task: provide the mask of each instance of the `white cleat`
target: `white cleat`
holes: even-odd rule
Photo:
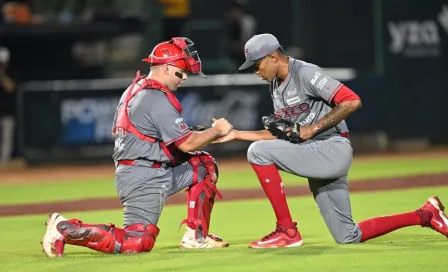
[[[43,251],[48,257],[62,257],[64,250],[64,246],[63,235],[57,230],[57,226],[59,222],[68,220],[57,213],[53,213],[49,215],[49,218],[46,223],[46,232],[41,242]]]
[[[197,248],[219,248],[228,247],[230,243],[223,241],[220,237],[213,235],[208,235],[204,241],[202,242],[195,238],[195,230],[188,227],[186,227],[186,231],[182,239],[180,244],[180,248],[196,249]]]

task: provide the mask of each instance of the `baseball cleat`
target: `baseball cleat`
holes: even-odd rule
[[[213,235],[208,235],[204,241],[199,241],[199,240],[195,238],[195,230],[188,227],[186,227],[186,231],[182,239],[180,244],[180,248],[196,249],[197,248],[221,248],[228,247],[230,243],[223,241],[220,237]]]
[[[448,218],[444,211],[445,208],[440,200],[437,196],[431,196],[420,209],[422,210],[431,211],[432,213],[432,217],[430,223],[430,227],[445,236],[448,237]]]
[[[251,248],[283,248],[298,247],[303,245],[303,241],[301,236],[297,228],[297,224],[298,223],[294,222],[293,226],[289,228],[282,226],[277,224],[276,230],[267,235],[261,239],[250,243],[249,246]]]
[[[46,232],[43,238],[41,243],[43,251],[48,257],[62,257],[64,250],[65,243],[64,243],[62,234],[57,230],[57,225],[62,221],[66,221],[67,219],[57,213],[49,214],[49,218],[45,224],[46,226]]]

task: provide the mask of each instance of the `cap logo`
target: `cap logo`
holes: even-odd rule
[[[171,55],[168,49],[164,48],[161,50],[164,55],[170,56]]]
[[[247,60],[249,57],[248,48],[246,47],[244,51],[245,57]]]

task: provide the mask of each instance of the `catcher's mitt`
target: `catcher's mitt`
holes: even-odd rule
[[[189,130],[194,131],[203,131],[211,127],[200,125],[195,125],[191,127],[189,127]]]
[[[277,118],[273,113],[269,116],[263,116],[262,121],[265,128],[274,136],[280,139],[284,139],[293,143],[298,143],[302,141],[300,137],[300,125],[289,120],[281,118]]]

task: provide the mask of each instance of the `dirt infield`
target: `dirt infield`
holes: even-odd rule
[[[55,212],[78,211],[86,211],[120,209],[121,204],[118,198],[93,198],[71,201],[34,204],[0,206],[0,216],[15,216],[22,215],[39,214]],[[393,178],[375,179],[350,183],[350,192],[376,191],[423,187],[430,186],[437,186],[448,185],[448,172],[443,174],[423,175],[409,177]],[[225,198],[217,201],[229,201],[253,199],[265,198],[264,192],[260,189],[221,190]],[[307,186],[290,186],[285,188],[287,196],[296,196],[311,195]],[[180,204],[185,203],[185,194],[181,192],[173,196],[167,201],[167,205]]]

